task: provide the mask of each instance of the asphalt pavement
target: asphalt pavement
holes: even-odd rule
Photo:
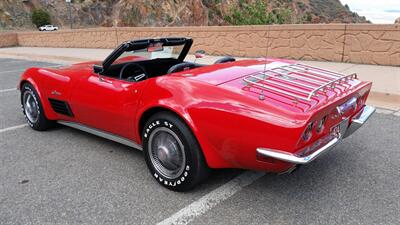
[[[0,224],[156,224],[160,222],[171,221],[180,224],[269,224],[273,225],[288,224],[400,224],[400,134],[400,114],[395,112],[377,113],[370,119],[364,127],[345,140],[328,153],[308,165],[289,175],[262,174],[246,183],[234,183],[237,179],[252,176],[252,172],[227,169],[213,171],[209,179],[193,191],[186,193],[178,193],[167,190],[155,182],[148,172],[141,152],[137,150],[76,130],[62,126],[45,132],[34,131],[26,126],[22,115],[19,98],[19,93],[15,88],[19,77],[25,69],[34,66],[56,66],[51,63],[0,58]],[[183,222],[173,219],[182,215],[189,219]]]

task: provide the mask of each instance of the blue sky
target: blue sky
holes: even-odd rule
[[[359,15],[364,16],[373,23],[382,24],[382,23],[393,24],[396,18],[400,18],[400,0],[339,0],[344,4],[348,4],[351,10],[357,12]]]

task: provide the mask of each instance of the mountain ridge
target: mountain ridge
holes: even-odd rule
[[[76,0],[71,4],[72,8],[73,28],[79,28],[103,26],[107,27],[114,26],[193,26],[224,25],[234,25],[226,19],[232,14],[234,9],[240,9],[246,4],[255,4],[256,0],[143,0]],[[365,18],[353,12],[347,7],[342,5],[339,0],[262,0],[266,5],[266,13],[283,9],[290,10],[289,21],[286,23],[365,23],[369,22]],[[41,8],[46,10],[50,14],[53,24],[63,27],[68,27],[70,22],[67,3],[63,0],[4,0],[0,2],[0,29],[32,29],[35,27],[31,21],[31,15],[33,10]]]

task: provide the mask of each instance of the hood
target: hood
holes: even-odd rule
[[[68,76],[72,76],[75,74],[82,74],[82,72],[91,72],[93,71],[93,67],[95,64],[100,65],[101,63],[101,61],[89,61],[87,62],[80,63],[69,65],[63,65],[56,67],[47,67],[41,68],[39,69],[43,71],[42,72],[46,71],[59,74],[60,75]]]

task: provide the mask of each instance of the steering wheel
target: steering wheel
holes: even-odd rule
[[[186,70],[191,69],[196,67],[196,64],[189,62],[182,62],[184,63],[180,63],[173,66],[169,68],[169,71],[168,69],[167,74],[175,73],[176,72],[180,72]]]
[[[119,75],[119,79],[121,79],[129,81],[138,82],[144,80],[145,80],[149,77],[148,76],[144,68],[140,65],[136,63],[130,63],[125,65],[124,65],[121,70]]]

